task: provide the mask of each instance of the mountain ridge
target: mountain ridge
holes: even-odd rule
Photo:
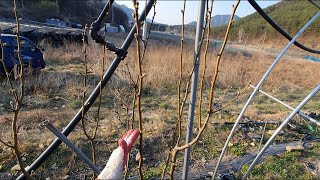
[[[230,18],[230,15],[226,14],[227,15],[216,15],[212,17],[211,18],[211,27],[216,27],[224,25],[228,23]],[[193,21],[189,23],[186,25],[196,26],[197,22],[195,21]],[[235,14],[234,19],[235,21],[240,19],[240,17],[236,15]]]
[[[293,37],[297,32],[320,10],[307,1],[294,1],[284,0],[280,2],[263,9],[278,25],[279,25]],[[240,41],[245,39],[264,42],[265,41],[274,41],[273,43],[281,41],[286,42],[282,36],[265,20],[256,12],[252,14],[235,21],[232,25],[229,37],[234,41]],[[307,45],[313,48],[320,48],[319,38],[320,34],[320,19],[318,18],[303,34],[299,41],[306,41]],[[212,34],[221,38],[224,34],[226,29],[225,25],[218,27],[214,27],[212,30]]]

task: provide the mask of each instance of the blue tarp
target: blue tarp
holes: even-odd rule
[[[309,55],[305,55],[303,58],[307,60],[310,60],[316,62],[320,62],[320,59],[318,59],[315,57],[313,57]]]

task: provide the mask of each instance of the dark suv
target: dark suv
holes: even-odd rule
[[[21,58],[25,67],[29,66],[33,68],[31,69],[38,70],[45,68],[45,64],[44,57],[42,52],[33,42],[26,38],[22,36],[20,36],[21,52]],[[14,65],[19,65],[19,60],[17,54],[17,42],[16,37],[15,35],[5,34],[1,34],[1,41],[3,45],[4,51],[3,50],[4,58],[2,58],[2,50],[0,47],[0,58],[4,60],[6,68],[11,72],[16,66]],[[0,62],[0,76],[4,76],[5,75],[3,67],[2,62]]]

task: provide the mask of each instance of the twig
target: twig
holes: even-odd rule
[[[248,88],[251,83],[250,81],[243,89],[240,93],[239,91],[238,93],[234,98],[224,105],[218,109],[215,110],[211,109],[211,114],[218,112],[224,109],[232,104],[240,95],[244,93],[244,91]]]
[[[186,0],[184,0],[184,2],[183,9],[181,9],[182,19],[181,41],[180,42],[180,63],[178,87],[178,120],[176,128],[176,130],[173,134],[173,136],[169,150],[168,150],[166,158],[164,167],[162,173],[161,179],[163,180],[165,177],[165,173],[169,162],[172,149],[175,139],[176,133],[178,134],[178,138],[176,142],[177,146],[179,144],[181,137],[181,131],[182,133],[181,127],[181,123],[182,109],[186,100],[187,94],[188,94],[189,84],[187,86],[184,100],[181,105],[181,89],[182,79],[183,61],[184,41],[184,22],[185,14]],[[192,77],[190,76],[189,76],[190,78]]]
[[[207,115],[205,121],[199,131],[195,138],[190,142],[181,146],[177,146],[172,150],[172,157],[174,157],[173,155],[175,155],[180,151],[185,150],[185,149],[190,147],[197,143],[202,134],[205,129],[212,114],[220,111],[224,109],[234,102],[239,96],[243,94],[248,87],[250,85],[247,85],[242,91],[237,94],[234,98],[222,107],[218,109],[214,110],[211,110],[211,112],[207,112]],[[170,172],[171,177],[173,178],[173,171],[172,174]],[[175,161],[173,161],[173,158],[172,159],[174,165],[175,167]],[[213,104],[211,103],[209,102],[209,104]]]
[[[96,164],[96,151],[94,143],[94,140],[96,136],[99,124],[99,118],[101,99],[101,92],[102,88],[100,86],[100,92],[98,109],[97,114],[98,112],[98,119],[96,119],[95,129],[94,130],[92,135],[89,135],[86,129],[85,120],[85,114],[84,110],[86,105],[85,103],[87,88],[88,74],[88,70],[87,51],[87,44],[85,40],[87,35],[88,27],[86,24],[84,29],[83,36],[83,43],[84,63],[84,69],[85,71],[83,77],[83,86],[82,105],[82,115],[81,119],[82,129],[84,133],[90,144],[91,149],[92,159],[93,163]],[[97,175],[96,174],[93,170],[93,179],[95,179]]]
[[[178,152],[187,148],[193,145],[198,142],[199,139],[206,127],[208,123],[208,121],[214,111],[212,110],[213,96],[214,88],[217,77],[219,70],[219,65],[221,58],[221,56],[224,50],[228,37],[233,18],[235,11],[240,1],[238,1],[236,5],[234,7],[233,12],[230,18],[229,24],[226,33],[223,44],[219,53],[216,61],[214,74],[212,80],[210,91],[210,95],[208,108],[207,115],[205,121],[203,125],[200,129],[196,137],[189,143],[185,144],[181,146],[176,146],[172,151],[171,160],[172,162],[170,172],[170,179],[173,179],[173,175],[175,168],[176,156]],[[234,99],[229,103],[227,103],[227,105],[232,103],[234,100]],[[235,97],[237,98],[241,93],[240,93]],[[211,7],[213,4],[212,2]],[[244,91],[243,89],[242,93]],[[223,107],[224,109],[225,107],[225,106]],[[222,108],[221,109],[218,110],[222,110]]]
[[[24,84],[25,86],[24,77],[24,69],[22,60],[21,55],[21,47],[20,42],[21,44],[20,37],[20,24],[18,16],[16,1],[17,0],[14,0],[14,13],[16,21],[17,27],[16,31],[17,45],[17,51],[19,62],[20,67],[19,76],[19,95],[16,96],[15,99],[14,115],[11,128],[12,128],[12,130],[13,148],[15,155],[21,170],[27,179],[32,179],[31,175],[25,170],[25,166],[22,160],[19,144],[18,139],[18,125],[17,127],[19,113],[22,107],[22,103],[24,96]]]
[[[214,87],[217,76],[218,70],[219,65],[221,57],[226,45],[227,41],[231,26],[233,22],[233,18],[237,8],[240,2],[240,0],[238,0],[236,4],[233,7],[233,8],[229,21],[226,32],[222,46],[219,53],[217,55],[217,63],[215,68],[215,72],[212,83],[211,90],[212,90],[210,94],[210,106],[208,107],[208,111],[210,112],[212,111],[211,106],[213,98],[213,87]],[[217,172],[215,169],[212,179],[214,179]]]
[[[194,65],[192,69],[189,74],[187,81],[186,89],[185,91],[185,95],[181,103],[182,103],[180,109],[180,117],[182,116],[184,107],[187,97],[189,93],[189,90],[191,82],[192,75],[194,71],[195,67],[195,65],[199,64],[199,59],[200,59],[199,57],[200,53],[204,38],[205,32],[205,30],[208,24],[208,22],[206,19],[205,24],[203,27],[203,29],[199,43],[197,44],[198,46],[198,51],[196,53],[196,62],[195,60]]]
[[[10,144],[8,143],[10,142],[4,142],[0,137],[0,142],[6,146],[11,147],[9,148],[14,148],[14,146]]]
[[[184,0],[184,3],[182,11],[181,9],[182,19],[182,28],[181,35],[180,52],[180,67],[179,74],[178,91],[178,135],[177,144],[179,144],[181,137],[181,131],[182,133],[181,126],[181,109],[180,111],[181,105],[181,88],[182,76],[183,64],[182,66],[183,60],[184,42],[184,26],[185,20],[184,22],[185,16],[185,14],[186,0]],[[187,89],[189,89],[188,87]]]
[[[182,123],[181,122],[181,118],[183,113],[184,106],[186,102],[187,97],[189,93],[189,90],[191,82],[191,78],[192,76],[196,65],[199,64],[199,57],[200,53],[204,38],[205,30],[208,24],[208,19],[206,19],[205,24],[202,28],[204,28],[203,29],[199,43],[197,44],[198,48],[197,52],[196,53],[196,59],[194,63],[194,65],[188,77],[188,79],[187,81],[185,95],[181,103],[181,106],[179,110],[180,123]],[[171,161],[170,176],[171,180],[173,177],[173,173],[175,169],[176,153],[172,151],[171,154]],[[181,137],[181,132],[179,132],[180,133],[180,137],[177,140],[176,146],[179,146]],[[179,131],[181,131],[181,126],[181,124],[176,126],[179,126],[180,126],[180,129]]]
[[[204,54],[204,67],[200,82],[200,90],[199,97],[200,95],[198,114],[199,114],[198,121],[198,127],[200,130],[201,126],[201,120],[202,116],[201,112],[202,108],[203,92],[203,85],[206,72],[207,66],[207,57],[210,40],[211,21],[211,17],[213,4],[213,0],[211,0],[211,5],[209,10],[208,0],[207,3],[207,12],[206,16],[208,24],[207,31],[207,37],[206,48]]]
[[[148,34],[145,41],[141,41],[143,42],[143,52],[141,57],[141,61],[144,59],[146,51],[148,45],[148,41],[150,37],[152,26],[153,26],[156,13],[156,5],[157,1],[154,1],[153,8],[154,12],[153,10],[153,14],[150,26],[148,30]],[[144,2],[147,3],[147,2],[148,1]]]
[[[132,112],[131,125],[131,129],[134,129],[135,113],[135,111],[137,96],[137,91],[138,93],[137,88],[137,86],[135,86],[134,89],[133,97],[132,106]]]
[[[181,119],[183,112],[184,107],[186,102],[186,100],[190,91],[189,90],[191,83],[192,74],[193,74],[196,64],[200,63],[199,62],[199,56],[204,38],[204,31],[203,31],[201,35],[200,41],[197,45],[199,46],[198,50],[196,53],[196,60],[192,69],[188,76],[185,92],[185,94],[182,101],[178,101],[178,103],[181,103],[180,107],[178,107],[179,112],[178,115],[178,120],[175,132],[173,135],[173,141],[175,141],[176,136],[175,134],[178,129],[179,136],[176,142],[176,146],[178,146],[180,144],[181,134]],[[181,90],[182,89],[178,90],[178,98],[181,98],[180,92],[181,94]],[[205,24],[206,25],[202,28],[204,29],[207,27],[208,21],[206,21]],[[168,162],[166,160],[165,167],[166,168]],[[185,10],[184,8],[182,16],[183,15],[184,16]],[[172,144],[170,147],[170,151],[172,151]],[[182,67],[180,70],[180,75],[181,73],[181,71]],[[169,173],[171,174],[174,170]],[[180,83],[180,87],[181,89],[181,85]],[[171,152],[171,156],[173,155]],[[184,18],[183,16],[183,20],[184,21]],[[185,27],[183,26],[182,26],[183,28]],[[184,38],[183,36],[182,39]],[[183,24],[185,23],[183,22]],[[180,121],[179,119],[180,117]]]
[[[266,129],[268,121],[266,121],[263,129],[261,138],[259,146],[258,150],[259,148],[260,150],[263,142]]]
[[[132,85],[136,86],[136,82],[133,80],[129,66],[127,62],[125,63],[126,67],[129,77],[130,81],[131,81]]]
[[[172,148],[171,147],[167,153],[166,160],[165,158],[165,163],[164,167],[162,171],[161,180],[164,180],[166,172],[166,170],[168,166],[169,161],[171,156],[170,157],[171,153]]]
[[[141,61],[140,44],[139,38],[140,36],[140,26],[138,18],[138,13],[139,3],[136,1],[138,0],[133,0],[134,12],[134,16],[136,27],[136,35],[135,33],[136,45],[137,60],[138,76],[139,79],[138,84],[137,102],[138,116],[138,124],[140,133],[139,142],[139,154],[140,154],[138,170],[139,172],[139,179],[142,180],[143,178],[142,167],[143,163],[142,140],[143,136],[142,131],[142,122],[141,103],[141,96],[143,80],[142,73]]]

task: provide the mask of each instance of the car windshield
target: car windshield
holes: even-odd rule
[[[34,45],[27,40],[25,39],[21,39],[20,42],[21,48],[28,48],[29,49],[34,48]],[[17,41],[15,38],[12,42],[12,46],[15,47],[17,47]]]

